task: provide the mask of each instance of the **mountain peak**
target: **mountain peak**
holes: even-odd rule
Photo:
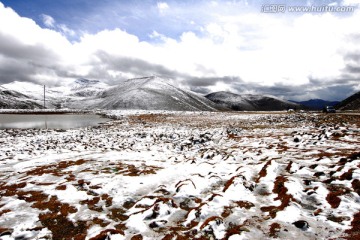
[[[203,110],[212,111],[216,111],[215,104],[203,97],[191,92],[176,87],[171,84],[172,80],[150,75],[149,77],[136,78],[130,79],[110,89],[103,94],[101,103],[99,104],[99,108],[110,109],[136,109],[159,110],[191,111],[199,111]]]
[[[176,87],[171,84],[172,82],[171,80],[156,76],[150,76],[148,77],[134,78],[126,80],[122,86],[126,86],[129,90],[132,89],[155,89],[160,90],[166,88],[171,88]]]
[[[151,76],[136,78],[134,78],[126,80],[126,82],[135,82],[133,81],[146,83],[149,82],[161,82],[166,83],[166,79],[153,75],[155,76]]]

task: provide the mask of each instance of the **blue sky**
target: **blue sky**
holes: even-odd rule
[[[199,26],[209,21],[218,14],[234,12],[239,13],[254,8],[259,11],[259,4],[251,5],[246,1],[239,1],[235,7],[226,7],[227,3],[220,3],[216,6],[211,7],[210,1],[152,1],[148,0],[144,1],[137,0],[131,1],[99,0],[63,0],[59,1],[39,0],[34,1],[20,0],[7,0],[2,2],[13,9],[22,16],[28,17],[34,20],[41,26],[46,27],[43,22],[43,14],[50,16],[56,20],[59,24],[64,24],[71,29],[75,30],[78,36],[83,32],[95,33],[105,29],[110,29],[119,28],[137,36],[142,40],[149,40],[149,35],[154,31],[165,34],[170,37],[176,38],[180,37],[183,32],[188,31],[199,32]]]
[[[110,84],[117,84],[128,78],[156,75],[171,79],[174,84],[203,94],[223,90],[239,93],[269,94],[284,98],[301,100],[313,98],[321,98],[339,100],[359,90],[360,65],[358,61],[360,54],[358,43],[360,31],[357,26],[360,21],[359,0],[316,1],[312,0],[281,1],[277,0],[261,1],[242,0],[238,1],[166,1],[60,0],[56,1],[44,0],[0,0],[0,84],[15,81],[26,81],[56,85],[81,77],[101,80]],[[294,6],[354,6],[354,12],[304,12],[290,13],[287,8],[283,13],[261,13],[262,6],[285,3],[285,7]],[[307,90],[299,92],[299,88]]]
[[[40,26],[46,27],[43,21],[43,14],[50,16],[57,22],[65,25],[70,29],[75,30],[76,36],[67,36],[74,41],[80,36],[82,32],[95,33],[105,29],[112,29],[119,28],[137,36],[142,40],[150,40],[149,36],[154,31],[164,34],[169,37],[175,38],[179,38],[183,32],[190,31],[199,33],[202,26],[215,19],[218,15],[229,16],[252,12],[259,13],[261,10],[261,6],[268,4],[282,4],[287,1],[272,0],[256,1],[251,0],[229,1],[216,1],[194,0],[172,1],[134,0],[130,1],[108,0],[61,0],[57,1],[43,0],[36,0],[32,1],[24,0],[3,0],[4,5],[10,7],[16,11],[19,15],[30,18],[37,22]],[[333,3],[341,4],[342,1],[325,0],[315,1],[293,0],[288,6],[318,5],[316,6],[327,5]]]

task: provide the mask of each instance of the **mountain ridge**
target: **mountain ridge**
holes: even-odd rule
[[[217,107],[215,104],[203,97],[192,92],[178,88],[168,83],[163,79],[158,77],[145,77],[143,78],[136,78],[127,80],[121,84],[107,90],[100,96],[105,99],[101,101],[98,106],[103,109],[109,109],[114,106],[117,109],[128,109],[161,110],[195,111],[216,111]]]
[[[97,80],[78,79],[71,83],[64,84],[64,86],[50,87],[46,87],[46,107],[51,108],[95,109],[132,109],[155,110],[192,111],[218,111],[217,105],[199,94],[176,87],[171,84],[165,79],[153,76],[147,77],[129,79],[115,86],[110,86]],[[21,105],[20,99],[18,100],[20,105],[25,108],[42,108],[43,104],[43,85],[26,82],[27,83],[15,82],[9,84],[5,84],[2,88],[16,92],[16,94],[24,93],[20,98],[27,99],[34,104],[25,106]],[[8,100],[13,104],[3,104],[0,108],[19,108],[16,104],[16,99]],[[5,98],[10,98],[3,94]]]
[[[336,108],[340,110],[360,110],[360,91],[359,91],[350,96],[339,103],[335,105]]]
[[[156,76],[129,79],[115,86],[111,86],[98,80],[91,80],[83,78],[77,79],[72,82],[68,82],[62,86],[46,87],[46,108],[53,108],[94,109],[132,109],[155,110],[196,111],[216,111],[220,110],[251,111],[271,111],[286,110],[291,108],[296,109],[306,109],[319,110],[325,105],[333,105],[340,110],[360,110],[360,92],[356,93],[339,103],[335,105],[336,101],[328,101],[320,99],[312,99],[300,102],[283,100],[274,96],[267,95],[243,94],[237,94],[223,91],[211,93],[204,96],[198,94],[172,85],[172,80],[161,78]],[[43,85],[27,82],[16,82],[0,85],[0,108],[26,109],[37,108],[43,108]]]
[[[237,111],[275,111],[293,109],[300,109],[304,108],[301,105],[284,100],[279,99],[279,98],[267,95],[243,94],[241,95],[229,92],[223,91],[218,92],[214,92],[207,95],[205,97],[221,106]]]
[[[288,100],[291,102],[297,103],[307,107],[311,110],[321,110],[326,106],[334,106],[340,102],[338,101],[332,101],[320,99],[311,99],[309,100],[304,101],[300,101]]]
[[[10,90],[2,86],[0,86],[0,108],[5,109],[26,109],[43,108],[43,106],[32,100],[28,96],[16,91],[12,90]]]

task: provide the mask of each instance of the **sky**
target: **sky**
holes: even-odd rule
[[[319,98],[329,100],[341,100],[360,90],[360,0],[295,0],[291,1],[269,0],[258,1],[252,0],[212,1],[196,0],[143,1],[99,0],[0,0],[0,85],[16,81],[58,86],[79,78],[96,79],[112,85],[120,84],[125,79],[157,75],[164,78],[174,85],[203,94],[219,91],[228,91],[240,94],[262,94],[273,95],[283,99],[304,100]]]

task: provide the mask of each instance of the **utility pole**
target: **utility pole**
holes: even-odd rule
[[[45,103],[45,84],[44,86],[44,110],[46,106]]]

